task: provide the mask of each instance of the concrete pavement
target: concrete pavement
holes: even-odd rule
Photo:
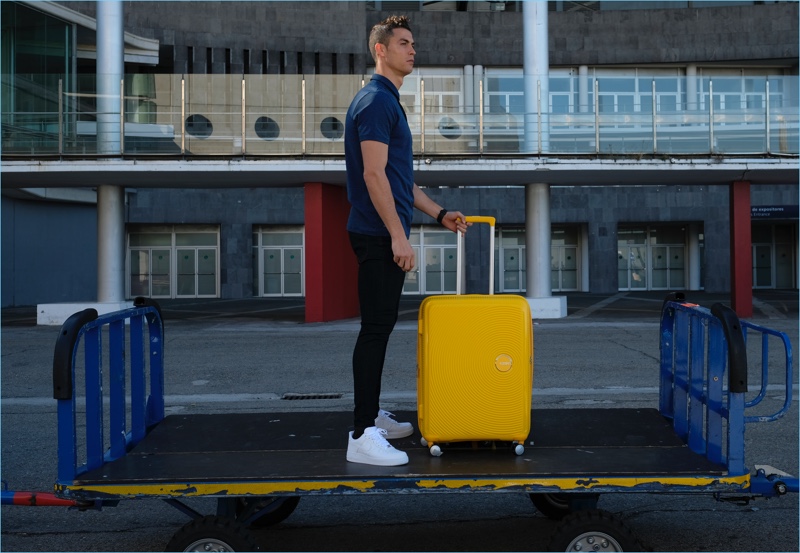
[[[352,408],[350,360],[359,320],[305,324],[303,299],[175,300],[160,302],[165,322],[166,405],[169,413],[218,413],[236,411],[295,411],[348,410]],[[526,498],[511,494],[489,494],[479,500],[469,495],[426,497],[405,496],[305,498],[287,522],[258,534],[268,549],[288,551],[390,549],[425,550],[542,551],[555,524],[534,511]],[[574,294],[568,298],[568,318],[534,321],[534,404],[538,406],[646,406],[657,406],[658,324],[664,293]],[[52,397],[52,358],[58,328],[37,326],[35,308],[3,309],[0,336],[2,348],[2,477],[15,490],[50,490],[56,477],[55,403]],[[599,506],[619,515],[656,550],[755,551],[797,551],[798,495],[746,506],[722,505],[705,496],[610,494]],[[162,502],[122,502],[118,508],[80,514],[59,508],[2,507],[2,549],[6,551],[159,551],[187,518]],[[420,299],[403,298],[399,323],[388,348],[381,406],[393,411],[416,408],[416,320]],[[747,430],[747,465],[768,464],[798,475],[797,399],[787,416],[775,423],[752,425]],[[798,342],[798,292],[756,292],[752,321],[787,333],[795,346]],[[728,297],[700,292],[687,294],[687,300],[707,307]],[[780,409],[784,392],[776,383],[764,399],[768,408]],[[364,534],[378,531],[381,543],[363,542]],[[797,398],[797,372],[792,383]]]

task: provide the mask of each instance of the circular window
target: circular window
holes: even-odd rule
[[[438,127],[440,134],[444,137],[448,139],[456,139],[460,137],[462,133],[459,124],[453,119],[449,117],[443,117],[440,121]]]
[[[265,116],[261,116],[255,121],[254,128],[255,132],[258,137],[264,140],[274,140],[278,138],[280,134],[280,128],[277,122],[272,118]]]
[[[340,120],[334,117],[326,117],[320,124],[320,131],[325,137],[331,140],[335,140],[341,138],[344,132],[344,125]]]
[[[204,139],[210,137],[213,132],[213,126],[210,120],[204,116],[199,114],[194,114],[187,117],[186,122],[186,132],[194,137]]]

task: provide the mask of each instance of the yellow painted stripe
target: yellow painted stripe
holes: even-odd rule
[[[287,494],[302,492],[365,492],[375,489],[380,482],[380,489],[391,492],[392,487],[386,485],[386,480],[353,480],[349,481],[304,481],[164,484],[88,485],[57,486],[55,491],[68,495],[102,495],[110,497],[185,497]],[[667,487],[699,488],[718,485],[737,487],[743,489],[749,488],[749,475],[734,477],[625,477],[605,478],[601,477],[525,479],[492,479],[488,478],[466,479],[453,479],[405,480],[394,487],[398,491],[429,490],[457,490],[461,489],[494,490],[521,488],[551,487],[566,491],[609,488],[632,489],[640,486],[657,485]]]

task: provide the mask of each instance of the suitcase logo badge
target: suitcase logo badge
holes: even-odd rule
[[[513,364],[513,360],[510,355],[505,354],[501,354],[496,357],[495,362],[495,366],[498,371],[503,372],[507,372],[512,369]]]

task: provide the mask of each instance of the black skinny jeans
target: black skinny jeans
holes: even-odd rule
[[[353,353],[354,408],[354,420],[355,434],[359,435],[366,428],[374,425],[378,413],[382,374],[388,341],[398,317],[400,299],[406,273],[394,262],[390,237],[365,235],[349,232],[351,245],[359,263],[358,280],[358,289],[361,318],[361,327]]]

